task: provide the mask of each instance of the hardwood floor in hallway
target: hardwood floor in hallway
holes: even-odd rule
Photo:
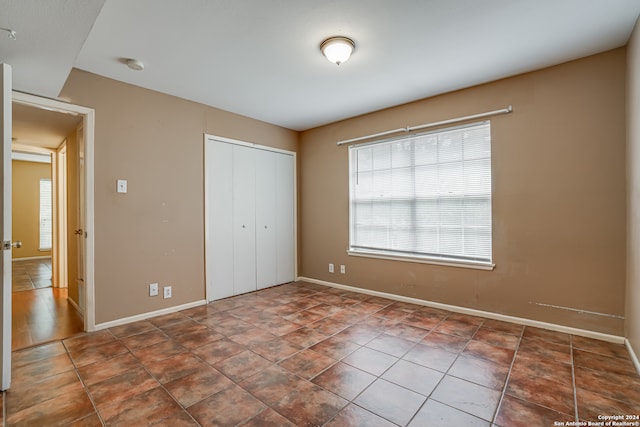
[[[64,288],[50,288],[51,275],[50,260],[44,260],[40,262],[32,261],[22,261],[14,262],[13,271],[12,316],[12,350],[17,350],[52,341],[67,338],[83,331],[83,319],[74,307],[68,301],[68,290]],[[36,285],[30,289],[25,283],[29,278]],[[36,288],[37,285],[45,286],[48,281],[49,287]],[[23,270],[29,275],[23,274]]]

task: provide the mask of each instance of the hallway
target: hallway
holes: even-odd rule
[[[55,340],[67,338],[83,331],[83,319],[73,306],[67,301],[68,292],[66,288],[51,288],[51,259],[14,261],[12,265],[12,350],[17,350]]]

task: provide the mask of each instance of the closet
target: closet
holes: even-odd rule
[[[211,301],[293,281],[295,276],[295,158],[293,153],[262,146],[206,135],[205,140],[205,231],[207,299]]]

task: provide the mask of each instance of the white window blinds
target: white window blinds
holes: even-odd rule
[[[491,168],[491,142],[490,121],[479,123],[381,142],[351,146],[349,151],[350,171],[350,251],[356,253],[476,263],[492,263]]]
[[[40,179],[40,212],[39,244],[39,250],[50,250],[52,247],[52,204],[51,179]]]

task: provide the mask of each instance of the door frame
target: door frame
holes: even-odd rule
[[[95,331],[95,290],[94,286],[95,274],[94,256],[95,252],[94,221],[94,147],[95,113],[94,109],[61,101],[13,91],[11,101],[33,107],[68,114],[75,114],[83,117],[83,132],[85,147],[85,198],[85,226],[86,236],[84,257],[85,261],[85,278],[84,325],[85,331]]]
[[[0,354],[0,390],[7,390],[11,385],[12,325],[12,236],[12,208],[11,204],[12,190],[11,152],[12,120],[11,88],[12,80],[12,70],[10,65],[2,63],[0,67],[0,119],[1,123],[0,146],[0,161],[2,165],[2,193],[0,201],[2,244],[0,268],[2,276],[2,285],[0,291],[0,339],[1,343]],[[8,243],[9,247],[5,249],[4,242]]]
[[[211,201],[209,199],[207,178],[209,167],[206,154],[208,149],[208,141],[216,141],[278,153],[292,155],[293,159],[293,205],[294,211],[293,215],[294,221],[293,227],[294,237],[294,280],[298,279],[298,207],[297,164],[297,152],[288,150],[220,136],[205,133],[203,138],[204,190],[204,208],[205,248],[204,253],[205,275],[205,301],[211,302],[210,298],[212,297],[211,286],[211,273],[207,271],[207,246],[211,228],[207,215]]]
[[[55,255],[55,267],[54,271],[57,286],[63,288],[68,288],[67,255],[67,231],[68,227],[67,220],[67,174],[66,170],[67,162],[67,140],[65,139],[52,155],[55,160],[55,168],[51,175],[56,177],[55,205],[54,210],[55,214],[54,240],[55,250],[52,255]]]

